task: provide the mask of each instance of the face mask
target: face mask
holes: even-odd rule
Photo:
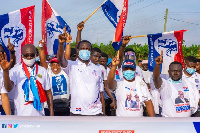
[[[123,76],[128,80],[132,80],[135,76],[135,71],[129,70],[125,70],[127,71],[123,71]]]
[[[181,79],[177,81],[175,81],[170,78],[169,81],[173,83],[181,83],[182,81],[182,79]]]
[[[79,56],[81,59],[87,61],[85,60],[89,60],[90,56],[90,51],[86,50],[80,50],[79,52]]]
[[[39,55],[38,58],[37,56],[35,61],[38,62],[40,61]]]
[[[34,58],[30,60],[28,60],[24,58],[22,58],[24,63],[28,66],[30,67],[31,65],[32,67],[35,62],[36,58]]]
[[[192,75],[194,72],[195,74],[196,69],[188,68],[186,70],[188,73]]]

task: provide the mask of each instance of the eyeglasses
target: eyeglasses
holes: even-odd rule
[[[29,56],[33,58],[37,55],[34,54],[25,54],[21,56],[26,58],[30,57]]]

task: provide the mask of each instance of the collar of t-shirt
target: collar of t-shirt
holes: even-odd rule
[[[193,73],[191,77],[187,76],[184,72],[183,70],[183,73],[182,78],[195,78],[197,75],[196,71],[194,74]]]
[[[88,65],[86,65],[86,64],[82,62],[77,58],[77,60],[76,60],[78,63],[78,65],[88,66],[92,65],[92,63],[90,59]]]

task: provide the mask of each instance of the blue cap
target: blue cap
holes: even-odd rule
[[[134,61],[135,60],[128,59],[124,61],[122,65],[122,67],[123,69],[127,67],[129,67],[133,69],[136,69],[136,65]]]
[[[110,58],[108,58],[107,67],[112,61],[112,59]]]

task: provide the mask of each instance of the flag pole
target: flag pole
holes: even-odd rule
[[[147,35],[141,35],[139,36],[131,36],[130,39],[135,38],[143,37],[147,37]]]
[[[96,13],[97,10],[101,8],[101,6],[108,0],[106,0],[94,11],[83,21],[84,23],[95,13]]]

